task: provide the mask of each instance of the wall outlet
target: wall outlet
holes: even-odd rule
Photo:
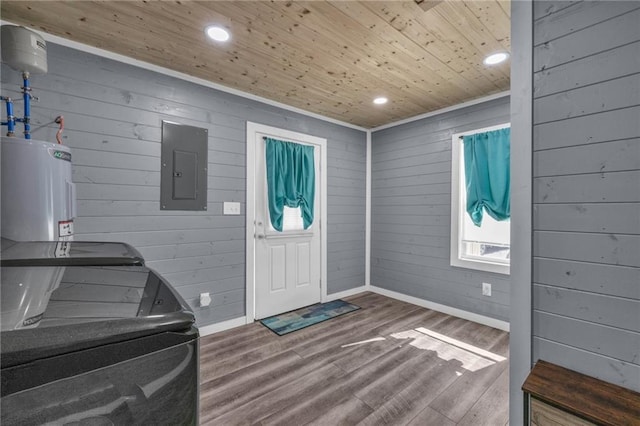
[[[223,205],[223,214],[226,215],[239,215],[241,214],[240,210],[241,206],[240,202],[224,202]]]
[[[203,307],[209,306],[212,300],[212,299],[209,293],[208,292],[206,293],[201,293],[200,296],[200,306]]]
[[[492,285],[489,283],[484,283],[483,281],[482,286],[482,295],[485,296],[489,296],[489,298],[492,294]]]

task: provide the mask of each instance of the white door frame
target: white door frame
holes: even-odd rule
[[[327,139],[247,121],[246,154],[247,161],[246,166],[246,206],[245,210],[246,220],[246,308],[246,323],[252,323],[255,318],[255,225],[255,177],[256,152],[255,147],[256,133],[263,133],[280,140],[291,140],[321,145],[320,168],[320,233],[320,251],[321,261],[320,270],[321,302],[325,302],[327,298],[327,173]]]

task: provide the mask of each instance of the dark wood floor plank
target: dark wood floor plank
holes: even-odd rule
[[[306,425],[311,426],[326,426],[330,425],[335,426],[350,426],[356,424],[371,413],[372,409],[366,404],[357,398],[356,397],[352,397],[341,402]]]
[[[237,354],[249,351],[253,348],[273,343],[278,341],[277,336],[267,330],[264,331],[264,332],[248,338],[239,337],[235,342],[222,342],[218,344],[209,344],[209,348],[205,348],[205,351],[202,357],[202,361],[215,360],[220,361],[237,355]]]
[[[372,361],[401,346],[401,344],[386,338],[383,340],[378,340],[356,345],[356,350],[350,354],[333,361],[334,365],[346,372],[351,372],[362,367]]]
[[[214,379],[203,378],[201,382],[201,394],[202,406],[206,407],[212,416],[218,416],[243,404],[253,398],[274,390],[298,377],[309,373],[322,366],[333,362],[352,363],[357,359],[361,364],[373,361],[376,357],[392,350],[394,346],[386,342],[372,342],[372,344],[386,344],[386,348],[369,353],[357,345],[341,347],[332,345],[303,359],[291,351],[283,352],[265,360],[245,367]]]
[[[432,352],[419,351],[415,351],[415,355],[410,359],[393,369],[385,371],[372,382],[366,386],[356,390],[355,395],[369,406],[374,409],[378,408],[390,399],[415,381],[417,376],[436,365],[436,354]]]
[[[508,401],[509,385],[509,372],[507,368],[488,389],[458,424],[461,426],[482,425],[497,425],[502,424],[508,421],[509,413]]]
[[[386,336],[418,327],[430,327],[448,318],[448,315],[436,311],[423,309],[422,309],[408,311],[402,316],[393,321],[371,329],[382,336]]]
[[[371,310],[371,315],[364,320],[353,324],[347,329],[340,329],[311,340],[301,345],[296,345],[295,352],[304,357],[305,357],[330,347],[337,347],[343,345],[347,345],[368,340],[379,336],[377,333],[371,331],[371,328],[391,322],[396,318],[406,311],[406,307],[395,306],[382,311],[377,311]]]
[[[201,424],[220,425],[254,424],[271,425],[346,425],[363,424],[426,425],[449,426],[461,419],[461,424],[500,425],[508,423],[508,395],[504,388],[508,360],[491,365],[484,350],[508,358],[508,333],[366,291],[343,299],[362,308],[356,311],[284,336],[278,336],[257,322],[202,338],[200,350],[201,396]]]
[[[456,332],[464,327],[468,325],[469,321],[459,318],[451,316],[447,316],[443,321],[440,321],[430,327],[431,330],[444,335],[450,335]]]
[[[289,358],[288,361],[283,361],[284,355],[292,354],[292,351],[277,355],[272,358],[210,381],[205,381],[201,386],[201,405],[207,409],[208,416],[217,417],[269,392],[276,392],[280,388],[295,380],[331,363],[337,359],[342,359],[358,349],[354,347],[336,349],[332,348],[305,359],[300,358],[296,353],[296,358]],[[221,386],[216,385],[221,382]]]
[[[458,377],[461,364],[455,360],[445,361],[437,358],[437,363],[419,375],[416,380],[377,409],[359,424],[364,425],[404,425],[408,423],[417,415]]]
[[[347,330],[352,330],[360,324],[370,324],[384,317],[386,311],[389,315],[404,308],[404,302],[398,302],[387,298],[381,300],[379,295],[375,295],[375,300],[378,305],[376,309],[362,309],[283,336],[278,336],[257,323],[267,334],[256,335],[255,339],[247,339],[237,344],[222,349],[201,351],[201,368],[213,377],[225,371],[240,367],[243,360],[258,362],[278,353],[297,348],[302,345],[312,345],[316,342],[324,342],[331,336],[339,336]]]
[[[300,377],[296,380],[279,387],[275,391],[267,393],[252,399],[246,403],[220,416],[216,417],[205,411],[203,419],[201,416],[201,424],[220,425],[234,425],[258,423],[262,418],[283,410],[293,405],[294,407],[302,400],[321,391],[344,374],[341,370],[331,364],[327,364],[306,375]]]
[[[508,358],[509,356],[509,333],[503,331],[503,333],[489,350],[494,354]]]
[[[504,361],[475,371],[466,371],[450,386],[428,406],[452,420],[459,422],[478,400],[496,380],[508,367],[508,361]],[[498,340],[489,349],[490,352],[503,355],[508,348],[508,336],[506,332],[502,332],[503,336]]]
[[[266,330],[258,322],[246,325],[237,327],[217,333],[212,334],[201,338],[200,347],[215,350],[218,345],[223,344],[233,343],[239,339],[252,338],[259,334],[266,334]]]
[[[201,345],[204,350],[203,358],[214,358],[221,359],[228,353],[239,353],[245,348],[259,346],[277,340],[279,337],[258,322],[243,327],[239,327],[202,338]],[[366,307],[376,307],[380,309],[384,309],[389,306],[406,306],[405,302],[397,301],[372,293],[367,293],[357,299]],[[335,325],[326,321],[292,334],[287,335],[279,339],[286,341],[290,339],[299,340],[311,335],[332,329]],[[356,321],[364,318],[370,313],[363,309],[345,316],[340,323],[342,327],[348,327],[344,319]]]
[[[213,359],[201,360],[200,372],[201,376],[210,380],[230,373],[259,362],[263,361],[280,353],[287,352],[286,350],[279,351],[275,350],[268,346],[262,346],[247,352],[240,353],[235,356],[219,360]]]
[[[293,351],[287,351],[278,354],[259,363],[249,365],[239,370],[212,379],[203,374],[200,383],[200,394],[203,399],[207,399],[217,394],[223,394],[227,395],[233,392],[232,387],[241,387],[248,382],[252,382],[267,374],[275,372],[280,374],[286,371],[287,366],[294,364],[302,358]]]
[[[276,413],[263,420],[263,424],[280,425],[302,425],[308,423],[327,411],[328,407],[333,407],[352,397],[355,392],[369,384],[386,371],[391,370],[403,364],[416,355],[415,349],[409,346],[402,346],[394,349],[383,356],[344,376],[340,380],[333,383],[322,391],[288,410]]]
[[[253,375],[243,375],[245,371],[241,370],[233,374],[241,373],[241,378],[236,381],[231,380],[219,388],[214,387],[216,380],[228,378],[225,376],[204,384],[201,388],[201,417],[205,420],[218,417],[240,406],[269,393],[275,391],[280,387],[303,376],[302,372],[296,371],[298,365],[293,362],[282,366],[278,369],[272,368],[274,365],[266,365],[260,372]],[[305,372],[314,371],[323,366],[314,364]],[[266,361],[252,366],[253,368],[260,367],[264,364],[272,364]],[[273,358],[283,358],[281,353]]]
[[[508,334],[504,331],[500,330],[473,322],[467,322],[464,327],[462,327],[448,334],[448,336],[479,348],[487,350],[493,346],[503,335]]]
[[[408,426],[454,426],[457,424],[455,422],[436,411],[428,407],[424,408],[417,416],[412,419]]]
[[[506,369],[508,366],[506,362],[501,362],[474,372],[467,371],[460,377],[436,399],[428,406],[458,423],[474,405],[477,401]]]

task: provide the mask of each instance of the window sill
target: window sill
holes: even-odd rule
[[[504,275],[510,275],[510,265],[506,265],[502,264],[484,261],[465,259],[460,259],[452,258],[450,264],[455,267],[477,270],[481,271],[486,272],[496,273]]]

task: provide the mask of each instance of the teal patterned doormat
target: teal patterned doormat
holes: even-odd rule
[[[260,321],[262,324],[280,336],[293,332],[347,313],[360,309],[359,307],[339,299],[331,302],[313,305],[290,312],[270,317]]]

